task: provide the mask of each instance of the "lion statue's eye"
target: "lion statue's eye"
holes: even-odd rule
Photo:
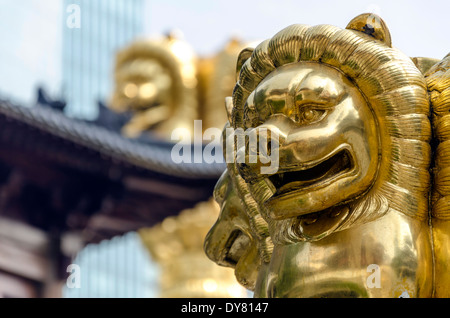
[[[303,107],[300,111],[298,118],[300,122],[305,123],[312,123],[318,121],[322,119],[326,113],[326,111],[322,109],[318,109],[309,107]]]

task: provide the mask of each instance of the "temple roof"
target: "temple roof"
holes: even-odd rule
[[[175,164],[171,159],[171,151],[174,144],[149,137],[145,141],[128,139],[115,132],[91,123],[67,117],[61,112],[43,106],[25,107],[16,105],[4,100],[0,100],[0,122],[5,120],[7,124],[15,122],[25,128],[24,126],[39,133],[66,143],[77,149],[77,156],[85,157],[80,151],[97,154],[100,161],[106,161],[115,165],[120,165],[134,168],[143,171],[152,172],[177,178],[188,179],[217,179],[225,169],[225,164]],[[9,139],[10,135],[2,131],[2,143],[17,142],[16,138]],[[57,150],[58,153],[68,151],[67,147],[62,147]],[[31,143],[28,147],[37,147],[36,143]],[[64,164],[71,165],[71,159]],[[93,164],[86,162],[87,166]],[[75,155],[71,152],[70,156]]]
[[[95,242],[141,228],[154,225],[164,219],[211,197],[215,183],[225,169],[225,164],[175,164],[171,158],[173,143],[156,139],[151,135],[135,140],[128,139],[113,131],[96,124],[68,117],[62,111],[39,105],[25,107],[0,98],[0,214],[47,231],[63,231],[84,230],[87,242]]]

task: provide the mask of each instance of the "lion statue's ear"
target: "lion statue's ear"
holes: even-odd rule
[[[248,47],[248,48],[243,49],[240,53],[237,60],[236,73],[236,82],[238,81],[240,72],[242,67],[246,61],[250,58],[254,50],[254,48],[252,48]]]
[[[371,13],[365,13],[360,15],[359,15],[350,21],[350,22],[345,29],[349,29],[359,31],[369,35],[378,40],[384,42],[387,46],[392,47],[391,37],[390,32],[385,23],[378,15]]]

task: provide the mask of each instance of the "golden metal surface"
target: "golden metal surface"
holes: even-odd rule
[[[432,208],[431,210],[433,235],[435,275],[435,296],[448,298],[450,295],[450,207],[449,203],[450,195],[450,179],[448,178],[450,170],[450,136],[448,128],[450,121],[450,55],[447,55],[444,59],[429,69],[426,75],[432,109],[432,120],[436,146],[433,171],[434,179],[434,184],[431,198]]]
[[[235,165],[229,165],[217,184],[214,193],[214,197],[220,206],[220,215],[216,222],[209,232],[205,240],[205,244],[204,249],[208,257],[219,265],[234,268],[236,277],[240,284],[250,290],[254,292],[258,273],[262,265],[270,260],[271,255],[273,248],[273,244],[270,238],[267,224],[259,213],[256,201],[250,195],[248,186],[245,182],[238,174]]]
[[[139,230],[139,235],[155,261],[159,264],[161,272],[160,279],[160,297],[165,298],[240,298],[248,296],[246,290],[237,283],[232,270],[220,267],[210,261],[203,252],[203,242],[208,231],[218,216],[219,208],[214,201],[200,203],[192,209],[182,211],[178,216],[165,219],[162,223],[151,228]]]
[[[414,57],[412,59],[417,68],[424,74],[428,74],[427,73],[431,68],[433,66],[442,60],[439,59],[423,57]]]
[[[216,198],[222,207],[222,213],[205,241],[205,251],[211,259],[221,265],[235,267],[238,280],[254,290],[257,297],[449,297],[450,233],[447,166],[450,162],[450,154],[447,150],[450,73],[450,57],[433,66],[435,60],[427,58],[409,58],[392,46],[390,32],[381,18],[372,14],[363,14],[352,20],[345,29],[327,25],[312,26],[292,25],[254,48],[245,50],[238,59],[238,80],[227,106],[230,124],[234,128],[253,129],[258,133],[263,127],[279,135],[278,170],[275,174],[261,174],[261,167],[268,164],[250,160],[246,143],[238,152],[246,154],[245,161],[228,165],[228,171],[218,184]],[[259,215],[268,228],[273,247],[264,259],[260,244],[260,259],[243,257],[253,249],[252,242],[258,242],[258,234],[248,221],[254,215]],[[240,235],[228,235],[236,229],[247,237],[247,244],[240,244]],[[233,180],[241,180],[246,191],[238,191]],[[433,155],[434,135],[439,143],[434,159]],[[245,200],[252,202],[252,213],[244,204]],[[237,272],[248,273],[251,284]],[[432,106],[433,136],[430,118],[430,99]],[[434,175],[434,187],[431,183],[430,170]]]

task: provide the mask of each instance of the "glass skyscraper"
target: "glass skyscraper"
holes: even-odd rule
[[[63,81],[63,95],[68,103],[66,108],[68,115],[91,120],[97,116],[97,101],[107,102],[112,90],[114,62],[117,50],[121,48],[143,33],[144,25],[144,0],[64,0],[63,57],[62,65]],[[79,18],[78,25],[72,20]]]
[[[0,0],[0,36],[3,40],[0,46],[0,99],[10,99],[19,105],[28,106],[35,105],[37,98],[37,88],[42,86],[52,99],[64,99],[67,103],[66,111],[70,116],[93,120],[97,116],[98,101],[107,102],[112,90],[114,62],[116,51],[144,33],[145,0]],[[136,233],[128,234],[97,245],[90,245],[72,261],[81,267],[81,288],[70,289],[65,286],[64,293],[65,297],[155,297],[157,288],[157,270]]]
[[[66,285],[63,290],[64,297],[69,298],[156,298],[159,294],[159,279],[160,271],[157,265],[152,261],[151,257],[143,245],[137,233],[131,232],[121,237],[116,237],[111,240],[101,242],[100,244],[93,244],[89,245],[78,254],[72,263],[80,266],[79,285],[74,288],[70,288]]]
[[[98,108],[98,102],[107,103],[113,89],[115,56],[117,51],[144,33],[144,0],[64,0],[63,11],[62,72],[63,96],[67,103],[66,111],[69,116],[85,119],[96,119]],[[74,262],[81,267],[81,288],[77,289],[64,288],[64,297],[156,297],[157,284],[156,269],[149,256],[142,246],[136,233],[129,233],[123,237],[103,242],[98,245],[90,245],[78,255]]]

